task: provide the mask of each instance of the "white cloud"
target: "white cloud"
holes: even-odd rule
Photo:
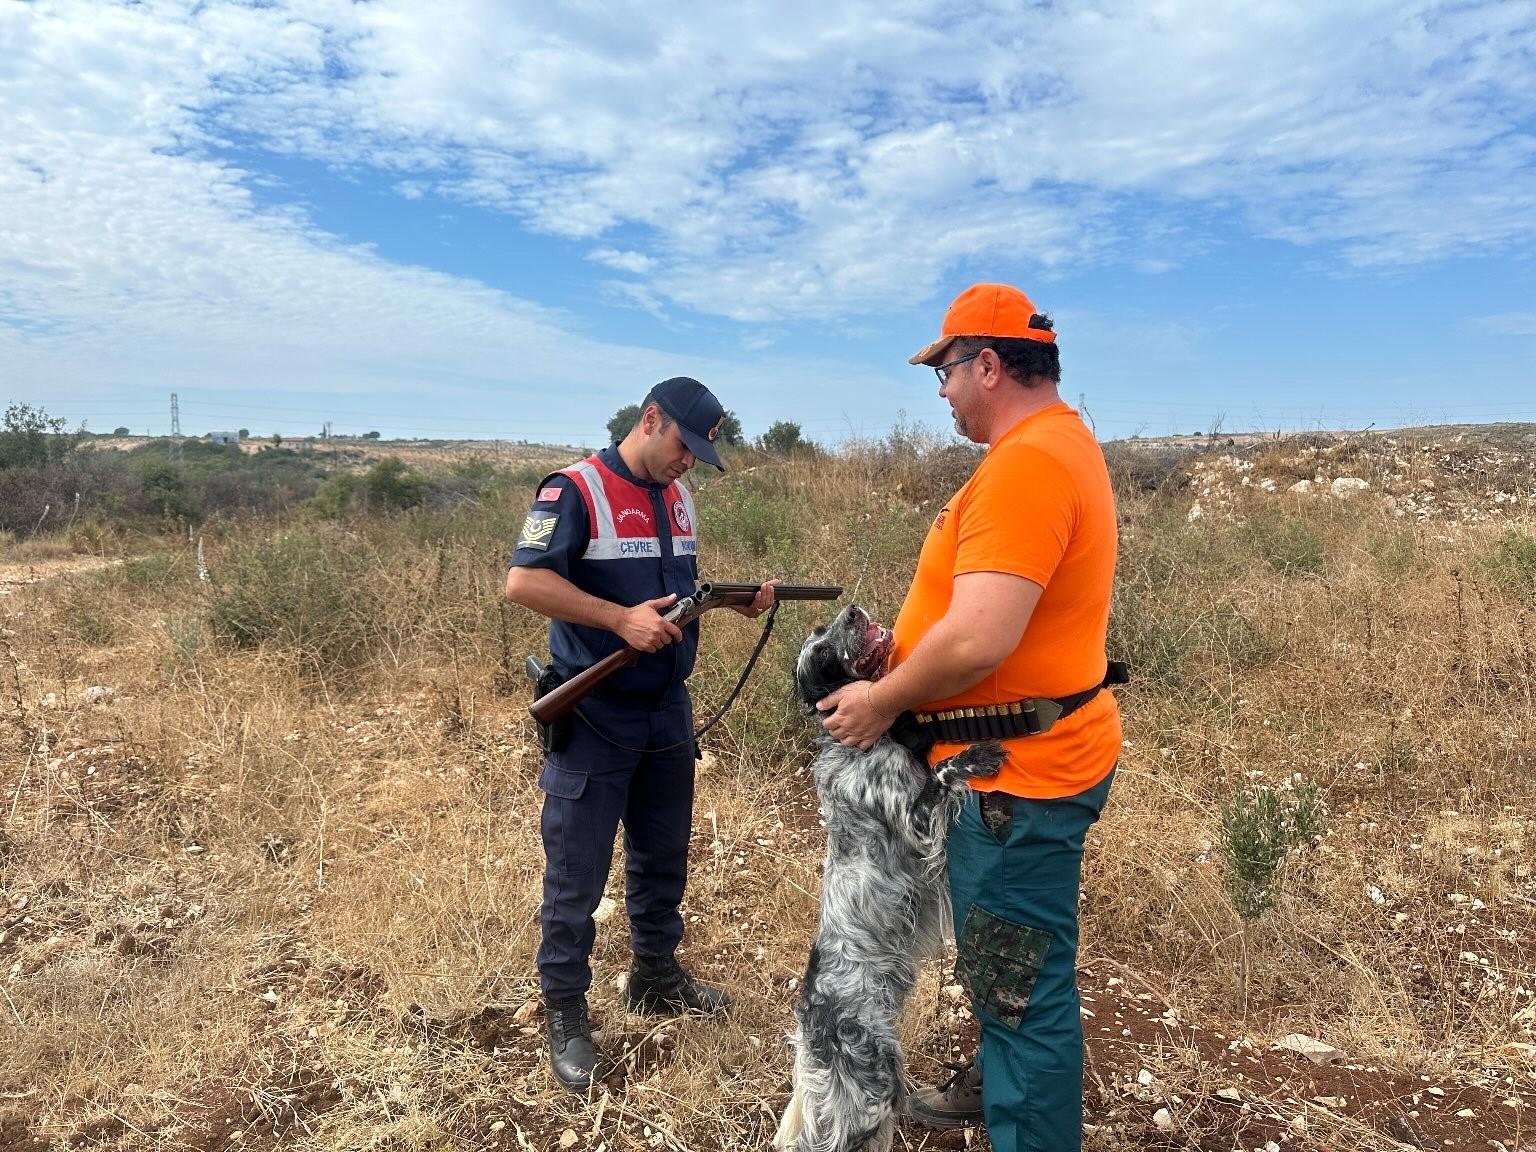
[[[1500,334],[1522,336],[1536,336],[1536,312],[1513,312],[1478,318],[1475,323],[1480,327]]]
[[[1034,274],[1096,261],[1161,268],[1212,242],[1179,208],[1231,214],[1257,232],[1370,265],[1530,247],[1536,234],[1536,152],[1527,112],[1536,102],[1536,24],[1530,4],[1368,0],[1342,5],[1103,0],[1095,6],[974,5],[962,16],[927,0],[750,3],[678,9],[632,2],[280,0],[267,4],[45,0],[0,5],[0,346],[6,365],[85,379],[192,381],[235,372],[282,387],[413,388],[424,376],[463,388],[497,388],[561,350],[583,347],[578,385],[608,386],[622,370],[646,375],[668,357],[584,339],[577,319],[429,269],[400,267],[324,234],[298,209],[261,208],[253,198],[263,148],[383,177],[401,197],[445,196],[513,214],[530,229],[582,241],[592,262],[629,277],[597,287],[675,325],[690,310],[770,325],[878,314],[925,300],[955,266]],[[223,141],[240,142],[243,168],[220,158]]]
[[[1166,261],[1170,253],[1134,235],[1146,202],[1210,204],[1245,215],[1259,232],[1303,244],[1337,244],[1354,263],[1410,262],[1513,243],[1528,246],[1536,230],[1531,137],[1520,125],[1536,94],[1536,24],[1529,5],[1377,0],[1334,6],[1287,4],[1233,6],[1197,0],[1052,8],[993,5],[958,21],[937,3],[749,4],[700,9],[683,18],[649,4],[377,3],[344,8],[324,0],[297,0],[279,9],[247,11],[236,21],[292,28],[250,64],[263,82],[225,80],[218,122],[305,155],[432,176],[439,191],[519,214],[535,230],[593,240],[622,225],[642,225],[653,239],[644,252],[626,251],[627,268],[674,302],[744,320],[837,315],[923,299],[956,260],[982,258],[1006,267],[1114,259]]]
[[[786,368],[674,355],[591,339],[577,317],[426,268],[393,265],[366,247],[337,242],[296,210],[260,208],[250,189],[263,177],[210,157],[205,113],[230,91],[323,58],[325,37],[298,21],[265,28],[262,9],[81,6],[0,4],[0,211],[0,363],[7,386],[43,385],[54,394],[129,387],[261,389],[292,394],[352,393],[387,404],[389,393],[439,395],[447,408],[538,430],[542,423],[575,435],[592,423],[592,410],[629,401],[650,382],[686,370],[715,383],[745,418],[757,418],[751,395],[769,390]],[[890,384],[867,371],[848,375],[852,394],[876,395]],[[643,285],[624,284],[624,293],[644,294]]]

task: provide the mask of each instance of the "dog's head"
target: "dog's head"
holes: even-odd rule
[[[828,625],[817,627],[804,642],[796,664],[796,685],[798,695],[807,708],[813,708],[817,701],[856,680],[875,680],[883,674],[892,643],[892,633],[854,605],[849,605]]]

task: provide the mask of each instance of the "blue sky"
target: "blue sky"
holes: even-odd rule
[[[596,443],[611,412],[671,374],[703,378],[754,434],[785,418],[823,442],[882,434],[899,418],[947,427],[932,375],[904,361],[935,334],[948,300],[977,279],[1015,282],[1057,320],[1067,400],[1084,403],[1101,437],[1211,430],[1335,428],[1536,418],[1536,2],[1226,3],[1213,0],[948,5],[922,0],[708,4],[295,0],[251,3],[0,1],[0,401],[28,401],[97,430],[168,431],[170,392],[179,394],[183,431],[350,432]]]

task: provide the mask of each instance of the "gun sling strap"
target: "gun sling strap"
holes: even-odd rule
[[[1030,698],[999,704],[930,712],[915,712],[914,716],[925,734],[931,734],[940,742],[958,743],[994,739],[1005,739],[1038,734],[1049,730],[1056,722],[1082,707],[1106,687],[1129,683],[1129,665],[1119,661],[1109,661],[1103,681],[1091,688],[1062,698]]]
[[[599,737],[611,745],[626,751],[647,752],[666,751],[688,744],[694,744],[720,721],[739,695],[769,639],[780,603],[776,600],[767,610],[761,634],[739,678],[728,697],[707,722],[696,730],[688,740],[656,749],[634,748],[615,741],[605,733],[584,714],[578,704],[572,712]]]

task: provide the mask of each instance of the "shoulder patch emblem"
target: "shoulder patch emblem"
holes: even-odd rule
[[[537,502],[557,502],[560,497],[562,489],[557,486],[549,486],[541,489],[538,494],[537,498]]]
[[[560,517],[555,513],[534,511],[526,517],[516,545],[517,549],[530,549],[547,550],[554,531]]]
[[[684,502],[679,499],[674,502],[672,509],[677,526],[684,534],[692,533],[691,521],[688,515]]]

